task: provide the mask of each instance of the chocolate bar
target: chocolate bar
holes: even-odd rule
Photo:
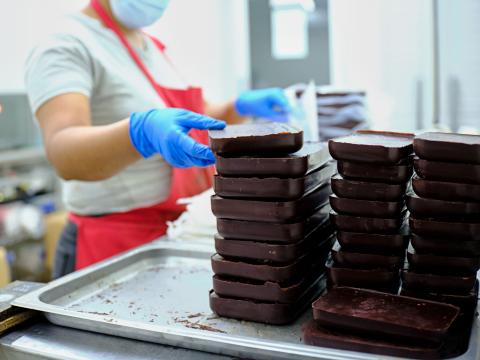
[[[453,201],[423,198],[419,197],[414,194],[409,194],[406,201],[408,209],[413,216],[418,217],[462,218],[480,219],[480,202],[473,202]]]
[[[266,243],[244,240],[224,239],[219,234],[215,235],[215,248],[218,254],[224,257],[231,258],[239,258],[280,263],[289,263],[304,255],[314,247],[323,242],[328,242],[330,247],[333,241],[332,236],[332,229],[327,223],[327,226],[320,226],[315,229],[302,240],[293,244],[282,244]]]
[[[476,201],[480,202],[480,184],[466,184],[447,182],[425,180],[415,176],[412,180],[412,187],[416,194],[421,197],[435,199],[451,201]]]
[[[445,220],[439,221],[431,219],[420,219],[409,216],[409,225],[412,232],[418,235],[428,237],[436,237],[446,239],[453,237],[457,241],[470,241],[474,240],[476,241],[480,240],[480,223],[474,223],[454,221],[449,221]]]
[[[327,184],[305,195],[301,198],[297,200],[281,202],[273,201],[272,202],[266,201],[238,199],[227,199],[215,195],[211,197],[212,211],[216,217],[240,220],[247,220],[269,222],[294,222],[295,220],[307,217],[313,214],[315,210],[325,205],[331,192],[330,184]]]
[[[213,152],[220,154],[239,154],[243,155],[250,154],[287,154],[295,152],[301,149],[303,144],[303,131],[285,123],[271,122],[259,123],[231,125],[226,126],[224,130],[210,130],[209,135],[210,145]]]
[[[334,159],[346,161],[361,162],[383,164],[396,164],[403,159],[413,153],[413,134],[373,131],[360,131],[345,137],[336,138],[329,141],[329,147],[330,153]]]
[[[316,227],[329,221],[330,204],[327,204],[320,208],[311,216],[297,222],[291,223],[270,223],[255,221],[246,221],[217,218],[217,229],[219,234],[223,237],[229,239],[255,240],[264,242],[285,243],[295,243],[302,239]]]
[[[425,272],[437,274],[445,274],[450,275],[454,274],[469,275],[474,274],[480,269],[480,257],[461,257],[441,255],[421,254],[416,253],[412,246],[408,249],[407,256],[410,269],[416,272]]]
[[[406,188],[405,184],[390,184],[374,182],[352,180],[344,179],[341,175],[337,175],[331,178],[331,185],[333,193],[339,197],[362,200],[381,201],[400,201],[404,196]]]
[[[411,242],[413,247],[418,254],[431,254],[469,257],[480,256],[480,241],[461,241],[449,238],[423,237],[412,233]]]
[[[394,218],[400,215],[405,209],[405,201],[400,201],[392,202],[363,200],[343,198],[338,197],[335,195],[330,195],[330,204],[333,210],[339,214],[380,218]]]
[[[217,174],[214,179],[214,190],[217,195],[226,198],[243,198],[260,199],[279,200],[283,201],[299,199],[306,193],[310,192],[324,184],[329,182],[331,177],[336,171],[336,163],[330,162],[321,168],[303,177],[295,178],[273,178],[243,177],[224,177]]]
[[[401,275],[402,281],[402,287],[406,289],[426,292],[430,292],[450,294],[468,294],[474,287],[476,280],[476,276],[472,275],[466,276],[442,275],[426,273],[418,273],[411,271],[403,270]]]
[[[340,175],[345,178],[350,180],[354,180],[389,183],[394,184],[403,184],[409,181],[413,172],[413,167],[411,163],[411,158],[408,158],[404,161],[397,165],[387,165],[369,164],[356,162],[338,161],[337,168]]]
[[[331,159],[328,151],[328,147],[325,143],[313,142],[306,142],[299,151],[289,155],[271,157],[263,156],[248,156],[232,157],[216,155],[216,168],[218,173],[222,176],[247,177],[268,177],[291,178],[303,177],[307,175],[326,164]]]
[[[480,164],[480,136],[476,135],[469,135],[433,132],[428,132],[415,136],[414,142],[414,151],[420,158],[428,160],[448,162],[471,163]]]
[[[332,249],[331,253],[335,266],[342,268],[367,269],[385,269],[394,271],[403,268],[405,258],[404,254],[396,255],[385,255],[366,253],[356,253],[343,250],[337,242]]]
[[[453,182],[462,183],[480,184],[480,165],[457,163],[433,161],[424,160],[417,157],[414,158],[414,166],[416,174],[420,177],[428,180]]]
[[[331,289],[312,304],[313,316],[318,325],[329,328],[338,329],[376,336],[381,336],[435,342],[441,341],[447,337],[449,331],[459,314],[459,308],[452,305],[372,291],[346,287],[337,287]]]
[[[365,253],[365,252],[382,254],[386,253],[393,254],[403,253],[408,245],[409,239],[408,227],[404,226],[397,234],[381,234],[361,233],[341,231],[337,231],[337,240],[344,249],[348,251]]]
[[[363,217],[348,215],[343,215],[332,211],[330,214],[330,221],[339,231],[353,232],[368,233],[391,234],[397,233],[404,221],[405,213],[403,213],[398,217],[389,219],[381,218]]]

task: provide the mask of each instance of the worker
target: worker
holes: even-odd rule
[[[246,91],[233,101],[217,106],[204,101],[201,89],[187,85],[167,55],[164,45],[157,39],[145,34],[141,29],[152,24],[162,17],[169,0],[93,0],[81,11],[68,17],[61,31],[51,36],[31,52],[26,65],[26,86],[31,105],[41,129],[47,156],[63,181],[63,199],[70,216],[57,245],[53,276],[56,278],[158,238],[166,233],[166,223],[177,218],[185,208],[177,203],[177,198],[195,195],[211,187],[215,157],[208,146],[207,129],[224,129],[225,123],[239,123],[247,116],[260,117],[275,120],[285,116],[289,109],[288,102],[282,90],[277,88]]]

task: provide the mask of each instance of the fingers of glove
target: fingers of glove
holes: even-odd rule
[[[226,127],[226,123],[223,121],[217,120],[210,117],[199,114],[192,112],[187,111],[181,115],[177,120],[177,124],[183,127],[188,129],[211,130],[220,130]]]
[[[215,158],[213,153],[209,147],[205,145],[201,144],[197,142],[189,136],[183,133],[177,132],[177,141],[179,152],[183,152],[182,157],[184,157],[186,162],[192,163],[190,166],[205,166],[210,165],[215,163]]]
[[[275,112],[280,113],[288,113],[291,111],[291,107],[287,98],[283,90],[279,88],[275,88],[270,90],[269,96],[269,100],[270,106]]]

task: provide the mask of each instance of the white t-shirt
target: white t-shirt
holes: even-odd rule
[[[146,111],[155,108],[165,108],[164,104],[113,32],[104,26],[97,20],[80,13],[68,17],[64,24],[59,25],[60,32],[49,37],[45,42],[34,49],[27,60],[25,77],[28,94],[34,114],[47,100],[59,95],[72,92],[84,94],[90,99],[93,126],[110,124],[128,118],[132,112]],[[168,196],[171,178],[171,168],[159,155],[138,161],[107,180],[93,182],[75,181],[63,181],[63,198],[67,209],[80,215],[93,215],[120,212],[151,205],[161,202]],[[147,36],[144,48],[136,50],[158,83],[166,87],[181,89],[187,87],[176,71]]]

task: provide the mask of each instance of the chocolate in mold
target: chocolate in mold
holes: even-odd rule
[[[438,181],[433,181],[422,179],[416,176],[414,176],[412,180],[412,187],[416,194],[421,197],[435,199],[460,202],[464,201],[471,202],[478,202],[480,206],[480,184],[466,184]]]
[[[413,173],[413,167],[411,163],[411,156],[399,164],[397,165],[387,165],[369,164],[356,162],[342,161],[338,161],[337,168],[340,175],[344,178],[354,180],[377,182],[396,184],[404,184],[409,181]]]
[[[447,162],[433,161],[426,160],[415,157],[414,162],[414,167],[416,174],[420,177],[428,180],[453,182],[462,183],[480,184],[480,165]]]
[[[334,195],[330,195],[330,204],[333,210],[339,214],[377,218],[394,218],[400,215],[405,209],[405,202],[402,200],[393,202],[379,201],[363,200],[343,198]]]
[[[352,180],[344,179],[341,175],[337,175],[331,178],[331,185],[333,193],[339,197],[362,200],[381,201],[398,201],[404,198],[406,188],[406,184],[392,184],[366,181]]]

